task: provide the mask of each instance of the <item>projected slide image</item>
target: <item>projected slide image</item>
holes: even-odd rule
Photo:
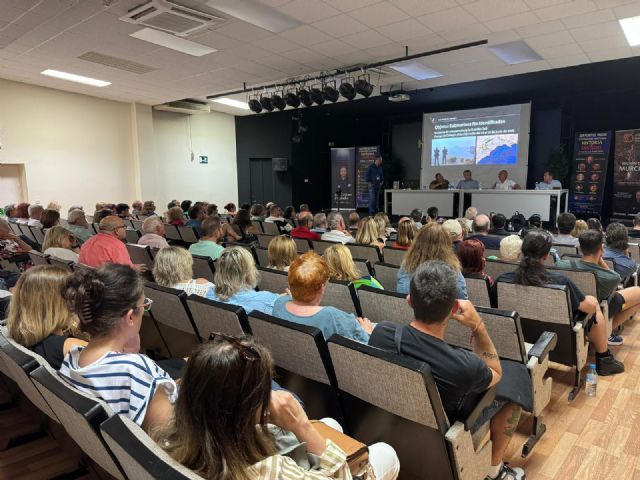
[[[467,165],[475,163],[476,136],[470,136],[468,137],[459,137],[435,139],[432,141],[431,166],[457,165]]]
[[[517,164],[518,134],[498,134],[496,135],[490,135],[478,136],[476,147],[477,164],[487,165],[498,164]]]

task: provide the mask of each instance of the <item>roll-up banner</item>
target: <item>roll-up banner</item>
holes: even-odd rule
[[[586,133],[578,133],[575,138],[573,173],[571,179],[570,210],[575,213],[592,214],[601,214],[606,176],[612,135],[611,131],[606,132]]]
[[[615,136],[614,171],[614,175],[613,216],[630,218],[640,211],[640,129],[616,131]]]
[[[357,208],[369,207],[369,198],[368,185],[365,179],[365,175],[368,168],[380,154],[380,146],[364,146],[360,147],[357,147],[356,157],[357,169],[357,183],[356,204]]]
[[[332,203],[332,208],[342,209],[355,209],[355,203],[356,182],[355,153],[355,147],[348,148],[331,148],[331,159]]]

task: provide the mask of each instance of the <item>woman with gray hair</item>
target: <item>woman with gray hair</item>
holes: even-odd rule
[[[207,294],[207,298],[243,307],[247,314],[255,310],[271,315],[273,306],[279,295],[268,291],[255,291],[259,279],[259,275],[253,258],[249,251],[242,247],[229,247],[224,250],[216,262],[216,270],[214,278],[216,287]]]
[[[156,283],[161,286],[182,290],[189,295],[193,294],[201,296],[208,296],[215,285],[204,278],[193,279],[193,258],[189,252],[184,248],[171,246],[159,250],[156,255],[152,272]]]

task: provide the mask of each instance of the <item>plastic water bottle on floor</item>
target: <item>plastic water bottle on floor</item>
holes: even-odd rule
[[[589,369],[586,375],[585,384],[586,395],[590,397],[595,397],[597,389],[598,377],[596,370],[595,364],[590,364]]]

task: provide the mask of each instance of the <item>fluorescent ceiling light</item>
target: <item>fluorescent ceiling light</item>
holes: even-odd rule
[[[41,72],[41,74],[52,77],[65,80],[89,85],[99,87],[104,87],[112,84],[111,82],[95,79],[92,78],[74,74],[50,69],[48,69]]]
[[[487,47],[490,51],[507,64],[511,65],[542,60],[542,57],[535,51],[524,41],[514,41]]]
[[[619,19],[619,23],[623,30],[627,40],[630,46],[634,47],[640,45],[640,16],[634,16],[636,17],[631,17]]]
[[[417,61],[412,61],[408,62],[405,62],[389,65],[388,66],[393,69],[408,76],[417,80],[424,80],[443,76],[443,74],[432,69]]]
[[[267,5],[259,3],[254,0],[207,0],[206,5],[233,17],[262,28],[274,33],[280,33],[304,25],[300,21],[285,14]]]
[[[212,99],[212,101],[218,103],[236,108],[247,110],[249,110],[249,105],[245,102],[237,100],[231,98],[223,97],[224,98],[220,98]]]
[[[148,28],[144,28],[131,34],[129,36],[157,45],[197,57],[206,55],[217,51],[217,50],[201,44],[177,37],[171,34]]]

